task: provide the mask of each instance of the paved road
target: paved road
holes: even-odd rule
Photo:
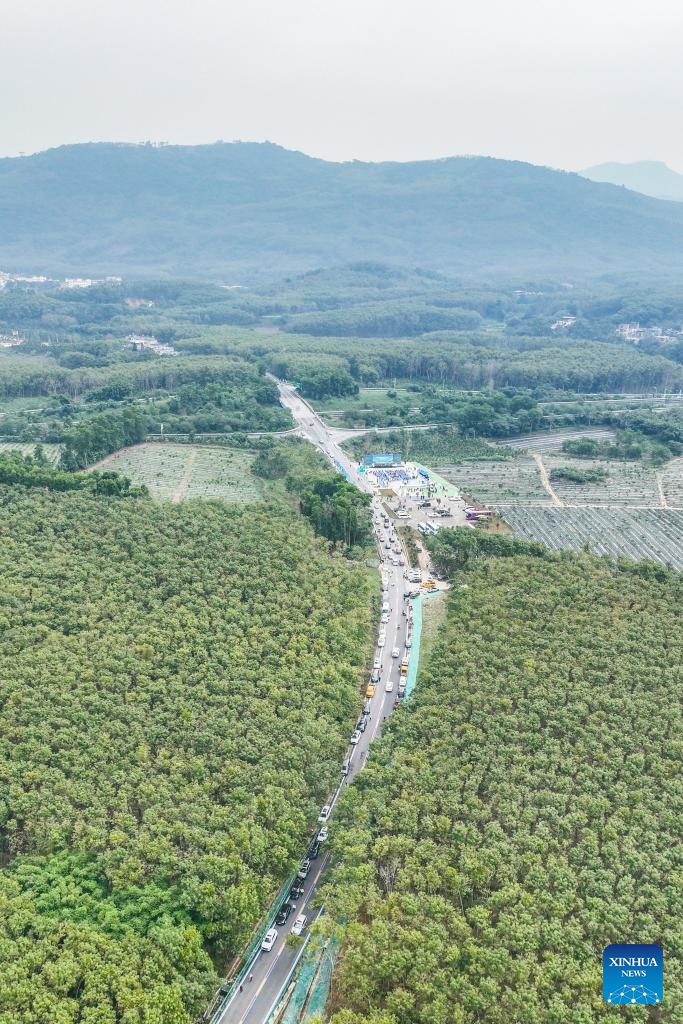
[[[359,474],[357,464],[352,461],[346,452],[341,449],[334,439],[333,433],[291,385],[277,381],[282,404],[291,411],[298,425],[298,433],[319,448],[327,458],[357,486],[367,493],[374,493],[372,486],[363,474]]]
[[[401,659],[406,653],[405,642],[410,609],[405,594],[404,568],[393,565],[385,545],[389,536],[395,536],[394,528],[384,529],[380,498],[373,495],[373,518],[378,539],[382,534],[386,538],[381,545],[383,579],[388,592],[383,599],[390,604],[389,621],[381,627],[386,631],[385,645],[376,648],[375,656],[381,660],[381,673],[365,728],[357,745],[349,745],[346,756],[351,759],[348,777],[340,777],[339,787],[328,799],[334,808],[343,788],[350,783],[365,762],[370,744],[381,732],[383,724],[393,710],[397,693]],[[328,864],[323,843],[319,857],[312,862],[311,870],[305,881],[305,890],[286,924],[278,929],[277,940],[271,952],[258,952],[251,969],[252,981],[246,980],[218,1019],[218,1024],[264,1024],[285,988],[300,951],[284,945],[296,915],[305,912],[310,924],[320,911],[313,904],[318,886]],[[374,494],[372,487],[349,458],[331,439],[324,424],[291,387],[278,382],[283,405],[291,409],[298,422],[300,433],[317,446],[334,463],[340,465],[349,478],[366,492]],[[400,650],[400,658],[391,657],[394,648]],[[391,691],[386,690],[387,679],[394,683]],[[330,820],[334,825],[334,809]]]

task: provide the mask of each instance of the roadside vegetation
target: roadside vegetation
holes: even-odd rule
[[[474,1024],[481,1021],[502,1024],[515,1020],[591,1024],[614,1017],[601,995],[601,950],[618,936],[643,936],[667,949],[667,985],[663,1007],[629,1007],[630,1021],[679,1020],[682,998],[679,956],[682,905],[677,820],[683,810],[676,751],[682,740],[677,694],[683,639],[680,615],[681,575],[652,564],[612,564],[584,555],[554,555],[544,547],[468,531],[442,531],[428,542],[437,565],[453,575],[447,622],[427,659],[415,694],[393,719],[359,779],[342,800],[332,838],[336,863],[325,895],[327,920],[337,922],[342,945],[331,997],[332,1024]]]
[[[513,458],[515,454],[511,449],[491,444],[482,439],[463,435],[457,426],[441,426],[429,430],[411,431],[398,429],[378,434],[369,433],[352,438],[342,445],[358,460],[379,448],[384,451],[400,453],[404,460],[422,462],[433,465],[474,461],[502,461]]]
[[[300,510],[312,524],[316,533],[352,555],[355,547],[361,549],[372,542],[372,527],[370,511],[371,496],[360,491],[332,468],[324,457],[309,443],[295,439],[271,443],[260,451],[252,466],[253,473],[265,480],[281,482],[286,492],[297,500]]]
[[[141,493],[111,497],[89,492],[97,477],[75,473],[82,488],[58,490],[64,474],[41,466],[40,488],[34,487],[35,466],[15,463],[25,477],[0,486],[0,524],[2,728],[0,732],[0,1021],[4,1024],[146,1021],[150,1024],[187,1024],[204,1009],[220,968],[238,951],[301,854],[302,844],[336,778],[359,701],[359,671],[368,654],[371,590],[366,570],[330,556],[302,517],[284,505],[242,508],[215,502],[154,505]]]

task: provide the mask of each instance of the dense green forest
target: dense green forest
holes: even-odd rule
[[[293,439],[269,444],[261,449],[251,468],[255,474],[271,481],[283,481],[286,491],[298,497],[300,510],[312,524],[316,533],[350,551],[357,546],[361,548],[372,542],[372,527],[370,511],[371,498],[330,467],[328,460],[306,441]]]
[[[301,853],[305,837],[335,780],[359,699],[359,669],[368,655],[371,585],[364,569],[330,556],[301,516],[283,506],[234,507],[208,501],[156,506],[142,495],[109,497],[87,492],[37,489],[29,486],[0,484],[0,637],[0,679],[0,1023],[9,1024],[145,1021],[149,1024],[189,1024],[216,983],[215,969],[239,949]]]
[[[236,444],[246,432],[289,430],[293,425],[291,414],[280,406],[276,384],[265,376],[259,366],[245,361],[199,355],[187,358],[137,362],[117,362],[97,368],[63,369],[51,359],[22,356],[0,358],[0,435],[10,439],[64,444],[63,463],[65,469],[83,468],[119,448],[143,441],[149,433],[183,434],[218,433],[235,436]],[[1,411],[4,397],[6,412]]]
[[[585,555],[552,555],[542,546],[462,530],[442,532],[428,543],[438,565],[456,575],[444,627],[423,668],[416,692],[395,717],[340,806],[332,837],[336,863],[325,897],[328,922],[336,921],[343,944],[332,991],[333,1024],[508,1024],[512,1021],[588,1024],[613,1018],[615,1011],[601,1000],[602,947],[613,941],[658,942],[666,951],[665,997],[661,1007],[628,1007],[628,1019],[642,1021],[682,1021],[680,820],[683,810],[679,763],[681,743],[680,672],[683,643],[681,576],[658,565],[611,564]]]
[[[676,275],[681,269],[680,237],[683,209],[618,187],[594,183],[574,174],[520,162],[472,156],[403,163],[329,162],[268,143],[220,143],[198,146],[161,146],[100,143],[64,146],[28,156],[0,160],[0,219],[6,228],[0,246],[0,265],[35,272],[204,278],[228,285],[242,285],[348,260],[392,261],[409,268],[419,266],[475,279],[510,276],[511,267],[519,278],[579,276],[616,273]]]
[[[39,488],[46,491],[89,491],[97,494],[128,497],[141,496],[147,493],[145,487],[133,487],[130,480],[114,472],[100,472],[96,471],[86,474],[56,469],[49,464],[40,445],[38,445],[33,456],[24,457],[16,453],[0,454],[0,485],[19,485],[24,488]]]
[[[362,261],[291,276],[262,286],[227,288],[207,283],[132,278],[124,281],[97,283],[87,288],[60,288],[56,279],[37,285],[11,281],[0,293],[0,329],[21,331],[37,353],[45,341],[56,346],[64,366],[98,366],[115,354],[105,343],[108,338],[120,338],[132,332],[151,334],[168,343],[194,336],[202,346],[204,331],[217,326],[280,328],[300,335],[403,338],[441,330],[494,333],[508,337],[559,337],[616,340],[615,329],[624,322],[637,322],[644,328],[665,330],[669,336],[662,342],[655,330],[641,338],[639,346],[650,353],[664,353],[679,362],[683,360],[683,342],[679,334],[683,323],[683,303],[676,287],[659,280],[620,279],[610,275],[581,284],[542,278],[531,281],[508,278],[476,283],[417,268],[409,270],[389,263]],[[572,316],[572,322],[557,329],[558,318]]]

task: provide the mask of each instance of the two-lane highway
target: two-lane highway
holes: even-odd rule
[[[363,474],[358,473],[358,467],[335,441],[325,424],[312,408],[299,394],[296,387],[273,378],[278,387],[282,405],[290,410],[297,423],[298,433],[320,449],[336,468],[355,484],[359,489],[368,493],[374,493],[373,487]]]
[[[383,614],[387,621],[378,625],[374,660],[380,664],[380,677],[376,684],[374,696],[370,697],[368,715],[359,715],[360,735],[357,743],[349,745],[346,756],[349,760],[348,775],[340,774],[339,786],[327,799],[332,808],[330,823],[334,829],[334,810],[340,794],[364,765],[372,742],[379,734],[394,708],[398,693],[401,661],[407,652],[405,647],[409,610],[402,566],[394,564],[397,539],[392,519],[388,528],[384,526],[386,517],[379,495],[374,495],[372,486],[345,453],[332,441],[324,424],[291,386],[278,382],[282,403],[291,410],[298,422],[300,433],[319,448],[335,466],[367,493],[373,493],[372,512],[382,575],[382,603],[389,604],[389,611]],[[284,925],[277,927],[277,938],[270,951],[258,951],[241,985],[219,1015],[214,1018],[214,1024],[264,1024],[286,989],[302,948],[287,946],[286,939],[298,914],[305,913],[307,918],[305,936],[320,910],[313,905],[319,884],[327,867],[328,857],[324,841],[303,882],[303,894],[289,900],[295,906]]]

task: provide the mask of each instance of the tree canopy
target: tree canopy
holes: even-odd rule
[[[476,536],[464,530],[440,532],[430,545],[455,574],[445,627],[431,651],[411,700],[395,715],[365,769],[343,799],[332,838],[336,864],[326,895],[327,921],[337,921],[343,943],[332,994],[333,1024],[506,1024],[518,1020],[530,1024],[588,1024],[613,1018],[615,1010],[601,1000],[601,954],[608,942],[657,942],[666,950],[665,998],[660,1007],[629,1007],[629,1020],[681,1022],[683,997],[680,963],[683,910],[679,823],[682,816],[680,674],[683,634],[680,611],[683,588],[680,575],[660,567],[550,554],[542,546]]]
[[[77,1024],[188,1023],[202,1008],[216,977],[212,960],[221,965],[238,950],[301,855],[305,838],[334,782],[360,698],[358,673],[369,652],[370,589],[367,571],[330,555],[302,517],[285,505],[239,507],[210,502],[156,505],[143,496],[125,499],[82,490],[51,490],[0,483],[0,680],[0,1024]]]

